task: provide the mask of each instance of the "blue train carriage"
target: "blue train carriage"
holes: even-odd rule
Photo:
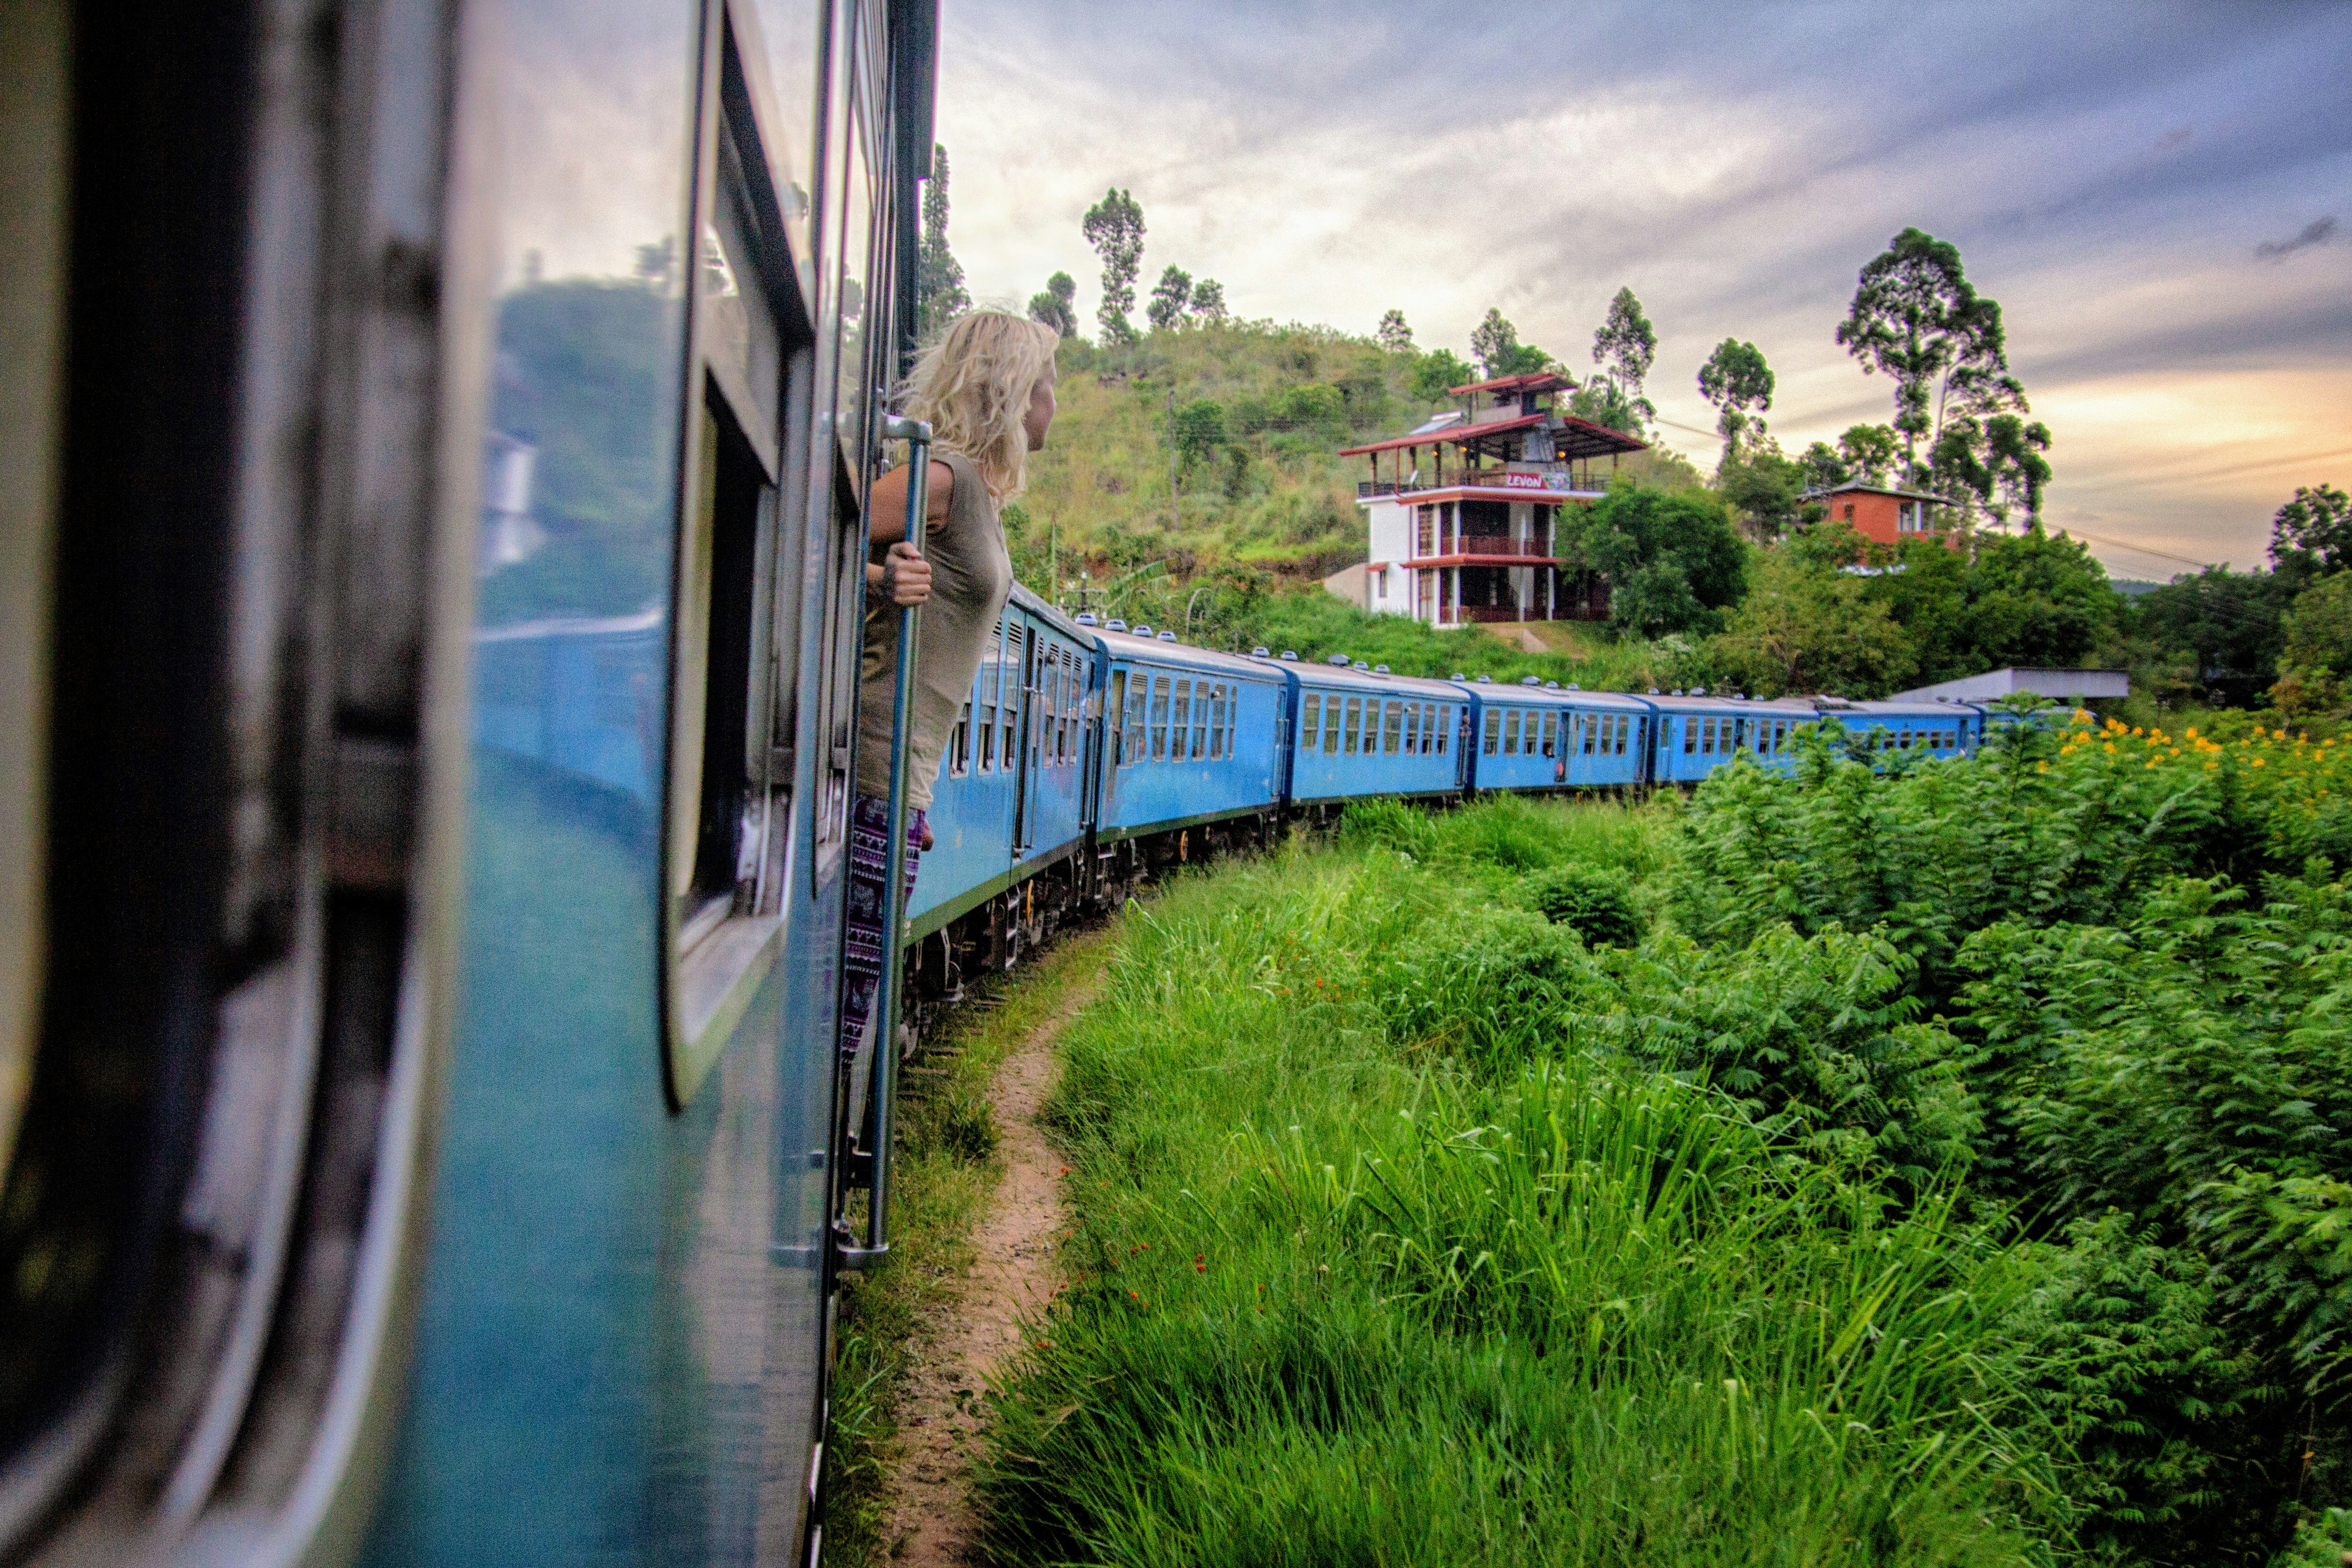
[[[1744,751],[1759,765],[1778,772],[1791,766],[1790,739],[1799,729],[1818,720],[1813,705],[1801,699],[1752,700],[1739,694],[1708,693],[1701,689],[1647,697],[1658,714],[1657,741],[1651,765],[1654,781],[1692,786]]]
[[[1539,683],[1530,677],[1513,687],[1482,678],[1463,687],[1476,700],[1470,763],[1473,786],[1479,791],[1623,788],[1642,783],[1654,715],[1645,702],[1633,696]]]
[[[1967,705],[1923,700],[1864,700],[1822,697],[1814,700],[1823,718],[1838,720],[1857,752],[1888,760],[1960,756],[1969,753],[1980,741],[1982,718]]]
[[[934,843],[922,856],[908,910],[908,963],[920,1005],[909,1010],[908,1037],[919,1028],[930,1004],[954,1001],[968,973],[1011,967],[1022,952],[1043,942],[1090,890],[1081,853],[1090,822],[1102,657],[1097,634],[1016,584],[984,655],[969,698],[949,739],[928,818]]]
[[[93,27],[56,5],[13,20],[0,152],[36,192],[13,255],[0,445],[32,473],[0,563],[13,615],[0,616],[6,777],[50,784],[0,790],[11,839],[43,850],[0,868],[13,910],[0,988],[43,1009],[4,1041],[29,1087],[0,1148],[0,1561],[435,1564],[808,1562],[816,1547],[828,1339],[845,1173],[835,1033],[874,393],[902,371],[910,342],[919,181],[930,158],[934,6],[919,0],[670,0],[274,10],[132,2]]]
[[[1466,689],[1449,682],[1400,676],[1334,655],[1329,661],[1260,660],[1285,678],[1291,721],[1286,750],[1288,805],[1316,810],[1352,798],[1380,795],[1423,798],[1454,796],[1465,789],[1467,760],[1463,744],[1472,704]]]
[[[1102,752],[1094,828],[1096,874],[1106,897],[1117,897],[1150,868],[1262,835],[1271,828],[1280,801],[1277,760],[1289,725],[1288,686],[1280,665],[1183,645],[1168,634],[1112,620],[1097,632],[1103,651]]]

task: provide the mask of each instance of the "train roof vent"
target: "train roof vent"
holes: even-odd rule
[[[1158,640],[1162,642],[1174,643],[1179,640],[1176,633],[1171,630],[1163,630],[1158,634]]]
[[[1521,678],[1519,684],[1525,687],[1538,687],[1541,683],[1541,677],[1530,675]]]
[[[1492,684],[1492,679],[1489,675],[1482,674],[1475,678],[1475,682],[1481,684]]]
[[[1544,689],[1548,690],[1558,690],[1561,689],[1559,681],[1554,680],[1545,682]]]
[[[1262,644],[1252,648],[1252,657],[1258,658],[1265,658],[1270,656],[1270,649]]]
[[[1648,689],[1647,694],[1653,696],[1661,694],[1659,689],[1652,688]]]
[[[1327,662],[1334,666],[1346,667],[1349,662],[1347,655],[1343,653],[1336,653],[1328,657]]]
[[[1106,629],[1117,631],[1125,631],[1128,627],[1128,624],[1123,618],[1112,617],[1104,623]]]
[[[1465,679],[1466,678],[1464,672],[1456,671],[1452,673],[1449,679],[1455,681],[1460,681]]]
[[[1690,695],[1696,697],[1703,697],[1706,695],[1706,689],[1702,686],[1690,688]]]
[[[1279,657],[1283,661],[1297,661],[1298,656],[1295,650],[1285,649]]]
[[[1381,675],[1387,675],[1391,673],[1391,668],[1383,663],[1373,667],[1373,672]]]
[[[1139,623],[1132,628],[1133,636],[1148,638],[1153,636],[1153,628],[1148,624]]]
[[[1076,625],[1093,626],[1099,625],[1098,619],[1092,611],[1079,611],[1075,617]]]

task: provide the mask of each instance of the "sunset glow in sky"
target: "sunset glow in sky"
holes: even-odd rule
[[[1073,273],[1090,332],[1099,266],[1078,234],[1080,214],[1111,184],[1131,189],[1149,224],[1139,298],[1170,262],[1221,281],[1235,313],[1370,333],[1385,308],[1403,309],[1422,345],[1466,353],[1469,330],[1491,304],[1580,374],[1610,296],[1631,284],[1661,335],[1649,387],[1672,444],[1711,469],[1713,414],[1695,390],[1696,367],[1725,335],[1756,342],[1779,374],[1769,426],[1789,450],[1893,412],[1889,384],[1864,374],[1832,341],[1862,265],[1907,224],[1958,244],[1975,285],[2004,307],[2012,364],[2054,437],[2051,522],[2197,561],[2261,565],[2272,511],[2300,484],[2352,480],[2352,6],[2334,4],[1859,5],[1245,5],[945,0],[939,126],[952,163],[950,240],[976,299],[1020,304],[1056,268]],[[2116,575],[2164,578],[2182,563],[2095,541]]]

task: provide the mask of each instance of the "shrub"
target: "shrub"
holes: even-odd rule
[[[1529,902],[1553,922],[1572,926],[1590,947],[1626,947],[1639,942],[1643,927],[1633,899],[1631,876],[1622,869],[1606,869],[1566,864],[1533,875],[1526,883]]]

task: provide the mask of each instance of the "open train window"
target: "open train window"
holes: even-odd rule
[[[1157,763],[1168,757],[1168,731],[1171,679],[1163,675],[1152,677],[1150,697],[1150,761]]]
[[[1354,755],[1358,753],[1362,719],[1360,697],[1347,698],[1343,740],[1344,754]]]
[[[1225,754],[1224,735],[1228,702],[1225,685],[1219,683],[1213,688],[1211,721],[1210,759],[1213,761],[1223,760]]]
[[[1129,679],[1126,697],[1125,743],[1128,763],[1132,766],[1144,759],[1147,731],[1145,713],[1148,697],[1148,681],[1140,672],[1135,672]]]
[[[790,781],[775,764],[776,692],[793,690],[798,629],[776,625],[779,544],[803,531],[780,526],[787,389],[814,364],[814,336],[795,305],[795,279],[730,30],[720,29],[721,87],[708,123],[689,319],[692,388],[672,581],[669,735],[663,884],[667,962],[664,991],[665,1086],[675,1108],[690,1100],[782,947],[781,882]]]
[[[1485,713],[1483,752],[1486,755],[1496,755],[1499,753],[1502,731],[1502,714],[1500,709],[1489,708]]]
[[[1446,754],[1453,729],[1452,704],[1441,705],[1439,711],[1440,717],[1437,749],[1438,754]]]
[[[1302,720],[1300,730],[1299,747],[1302,753],[1314,750],[1317,744],[1320,725],[1321,696],[1316,693],[1307,693],[1303,697]]]
[[[1507,756],[1517,755],[1519,752],[1521,720],[1521,710],[1513,708],[1505,714],[1502,754]]]

